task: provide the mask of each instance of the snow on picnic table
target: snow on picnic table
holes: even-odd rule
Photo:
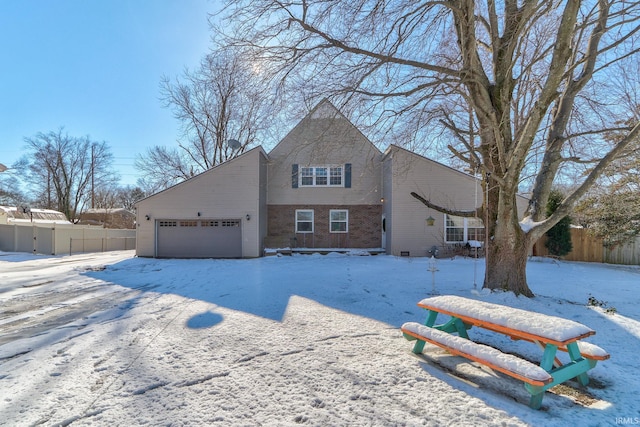
[[[490,363],[497,368],[501,368],[513,373],[529,379],[538,381],[542,383],[547,383],[552,381],[551,375],[540,366],[516,356],[501,351],[486,345],[478,344],[471,340],[414,322],[407,322],[402,326],[402,330],[413,333],[415,337],[420,339],[424,338],[445,345],[447,348],[457,350],[464,354]]]
[[[593,329],[575,321],[525,310],[503,306],[482,301],[476,301],[456,296],[435,296],[420,301],[420,305],[440,309],[473,319],[482,321],[551,340],[563,342],[578,337],[594,333]]]
[[[474,266],[483,277],[483,265],[470,259],[438,260],[437,289],[441,294],[457,295],[574,320],[598,332],[588,340],[607,350],[612,357],[590,370],[591,386],[545,394],[541,411],[528,409],[528,394],[520,382],[494,374],[428,344],[424,357],[414,356],[398,328],[407,321],[424,322],[426,311],[415,306],[433,289],[427,260],[382,256],[312,255],[241,260],[167,260],[134,258],[132,251],[55,257],[0,253],[0,425],[266,425],[431,425],[614,425],[640,418],[640,382],[632,380],[639,371],[640,331],[640,268],[564,262],[528,262],[528,277],[535,299],[519,298],[509,293],[487,293],[473,289]],[[536,362],[542,352],[532,344],[474,328],[469,331],[473,339]],[[615,315],[606,314],[603,307],[587,307],[589,296],[617,310]]]

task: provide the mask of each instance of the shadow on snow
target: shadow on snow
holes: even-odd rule
[[[277,321],[282,321],[291,297],[295,295],[307,298],[335,309],[370,318],[398,327],[407,320],[414,320],[423,316],[415,304],[426,296],[431,287],[431,277],[425,260],[398,259],[384,256],[365,257],[331,254],[327,255],[304,255],[289,257],[274,257],[245,260],[191,260],[134,258],[110,265],[102,271],[87,271],[86,275],[125,287],[179,295],[187,298],[200,300],[231,309],[241,311]],[[190,319],[188,326],[194,328],[212,326],[223,319],[219,314],[207,312]]]

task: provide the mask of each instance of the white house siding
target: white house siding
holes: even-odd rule
[[[240,220],[242,231],[242,257],[259,257],[262,251],[262,237],[266,232],[266,219],[260,217],[261,209],[265,205],[266,197],[266,156],[262,148],[258,147],[236,158],[148,198],[142,200],[136,204],[137,236],[136,255],[146,257],[156,256],[156,222],[162,220]]]
[[[270,163],[269,170],[268,204],[292,205],[297,204],[361,205],[380,204],[381,192],[380,184],[381,168],[380,159],[381,153],[366,137],[329,103],[322,103],[296,126],[269,154]],[[303,166],[342,165],[351,163],[351,188],[321,187],[306,187],[292,188],[292,165]]]
[[[444,243],[444,214],[428,208],[409,194],[415,192],[436,204],[450,209],[461,210],[472,210],[475,206],[475,180],[472,176],[465,174],[396,146],[390,146],[384,157],[385,212],[387,212],[387,252],[394,255],[427,256],[430,248],[434,246],[442,247]],[[481,188],[478,186],[478,207],[482,204]],[[430,217],[435,219],[434,226],[429,226],[425,220]]]
[[[445,217],[443,213],[429,208],[409,194],[415,192],[435,204],[449,209],[468,211],[481,206],[483,195],[480,181],[472,176],[393,145],[388,148],[383,157],[384,167],[383,183],[385,204],[384,209],[387,225],[386,244],[387,253],[395,255],[430,256],[429,250],[434,246],[441,248],[445,245]],[[518,196],[517,202],[519,217],[522,218],[527,205],[527,198]],[[430,227],[425,220],[430,217],[436,221]]]

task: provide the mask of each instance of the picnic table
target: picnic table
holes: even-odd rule
[[[401,329],[406,339],[416,341],[412,351],[417,354],[422,353],[426,342],[436,345],[452,353],[485,365],[492,369],[523,381],[526,389],[531,395],[529,406],[534,409],[540,409],[545,390],[574,378],[585,387],[589,382],[587,371],[595,367],[597,361],[609,359],[609,355],[603,348],[581,340],[595,334],[594,330],[575,321],[497,304],[449,295],[426,298],[419,302],[418,306],[428,311],[426,321],[422,324],[415,322],[405,323]],[[514,355],[505,353],[492,347],[474,342],[470,338],[468,332],[473,327],[478,327],[506,335],[515,340],[526,340],[536,344],[543,350],[541,360],[538,365]],[[556,355],[559,350],[568,353],[570,361],[563,364]],[[435,325],[439,314],[451,317],[444,323]]]

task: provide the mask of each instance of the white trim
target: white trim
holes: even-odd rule
[[[299,166],[298,181],[298,187],[331,187],[340,188],[345,186],[345,164],[339,165],[309,165],[305,166],[301,165]],[[340,168],[340,184],[331,184],[332,171],[338,168]],[[318,178],[326,178],[326,184],[317,184]],[[303,183],[303,178],[311,178],[312,184],[307,184]],[[318,169],[326,169],[326,174],[322,175],[317,174]],[[304,171],[311,169],[311,175],[305,175]]]

